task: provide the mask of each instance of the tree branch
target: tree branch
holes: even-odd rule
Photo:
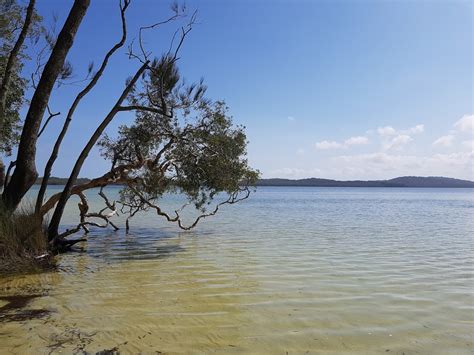
[[[149,62],[147,61],[139,68],[132,79],[130,80],[115,104],[112,109],[95,131],[82,151],[77,160],[61,195],[51,220],[48,230],[49,238],[52,239],[57,237],[60,222],[66,204],[71,192],[71,190],[79,174],[83,164],[89,153],[106,128],[116,115],[123,102],[129,95],[136,83],[148,66]]]
[[[35,211],[38,213],[40,211],[44,198],[48,182],[54,163],[58,156],[60,147],[68,129],[74,113],[81,100],[90,92],[97,83],[103,74],[112,55],[125,44],[127,33],[125,13],[130,3],[130,0],[124,0],[124,4],[120,3],[120,11],[122,26],[122,35],[120,39],[106,54],[99,69],[95,74],[87,86],[77,95],[70,108],[60,133],[58,136],[50,156],[44,170],[43,179],[36,201]]]
[[[128,106],[120,106],[118,110],[121,111],[132,111],[132,110],[149,112],[154,113],[160,114],[165,116],[169,117],[169,115],[161,109],[151,107],[136,105],[130,105]]]
[[[248,187],[244,187],[230,194],[229,198],[226,200],[217,204],[211,212],[202,214],[197,217],[192,224],[188,225],[184,225],[179,214],[179,213],[187,204],[183,206],[179,209],[175,210],[175,216],[171,217],[168,213],[164,212],[158,205],[154,204],[148,199],[139,191],[135,187],[128,185],[131,190],[139,197],[142,203],[155,210],[158,215],[164,217],[168,222],[172,222],[177,223],[180,229],[187,230],[191,230],[198,224],[201,219],[209,217],[215,215],[218,211],[220,207],[226,204],[234,204],[243,200],[247,199],[250,195],[250,191]],[[239,197],[239,192],[245,192],[244,197]]]
[[[44,131],[51,119],[56,116],[60,115],[60,112],[54,113],[51,112],[49,105],[48,104],[47,108],[49,116],[48,117],[45,123],[41,129],[37,136],[39,138]]]

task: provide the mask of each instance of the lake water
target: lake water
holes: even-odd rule
[[[193,231],[184,233],[151,213],[132,219],[130,235],[123,231],[101,230],[90,233],[88,242],[77,246],[84,251],[60,256],[58,271],[34,275],[0,278],[0,296],[24,294],[34,295],[24,309],[37,310],[37,317],[29,320],[0,318],[0,353],[79,353],[115,349],[123,353],[213,353],[276,354],[356,353],[367,354],[472,354],[474,326],[474,243],[474,191],[464,189],[330,188],[264,187],[239,205],[225,206],[217,216],[206,220]],[[76,205],[70,204],[63,223],[72,224],[77,220]],[[179,197],[167,197],[163,203],[168,208],[177,203]],[[99,199],[90,194],[91,205],[99,206]],[[110,195],[117,194],[117,188],[111,188]]]

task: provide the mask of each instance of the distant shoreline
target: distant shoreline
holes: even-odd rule
[[[327,179],[313,178],[295,180],[274,178],[276,179],[262,179],[258,181],[257,186],[297,186],[320,187],[379,187],[402,188],[474,188],[474,182],[472,181],[442,177],[424,177],[407,176],[386,180],[372,180],[366,181],[360,180],[344,181]]]
[[[297,179],[296,180],[279,178],[259,179],[255,186],[265,186],[310,187],[370,187],[413,188],[474,188],[474,181],[442,177],[425,177],[405,176],[387,180],[370,180],[366,181],[360,180],[345,181],[328,179],[315,178]],[[51,177],[48,185],[63,185],[67,182],[67,178]],[[87,178],[79,178],[76,184],[82,184],[91,181]],[[40,177],[35,184],[40,184],[42,179]]]

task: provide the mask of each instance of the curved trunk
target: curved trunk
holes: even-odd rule
[[[73,186],[88,155],[108,125],[119,111],[123,102],[127,97],[134,86],[147,67],[149,62],[145,62],[139,69],[134,76],[128,83],[126,87],[108,115],[104,119],[93,134],[79,156],[75,164],[68,180],[60,197],[50,222],[48,229],[48,236],[49,240],[55,239],[58,235],[59,226],[64,210],[66,204],[70,196]]]

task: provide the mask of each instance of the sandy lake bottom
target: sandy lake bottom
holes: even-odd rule
[[[78,245],[77,251],[58,257],[59,270],[46,273],[0,278],[0,354],[95,352],[114,349],[123,353],[172,353],[317,354],[335,353],[386,354],[473,354],[474,326],[473,265],[474,191],[458,189],[261,188],[248,200],[237,206],[228,206],[219,215],[206,221],[192,232],[183,232],[150,214],[134,218],[131,232],[102,230],[91,233],[88,242]],[[73,224],[77,216],[72,203],[68,208],[65,223]],[[172,206],[179,197],[170,196],[162,203]],[[98,206],[100,201],[91,194],[90,200]]]

